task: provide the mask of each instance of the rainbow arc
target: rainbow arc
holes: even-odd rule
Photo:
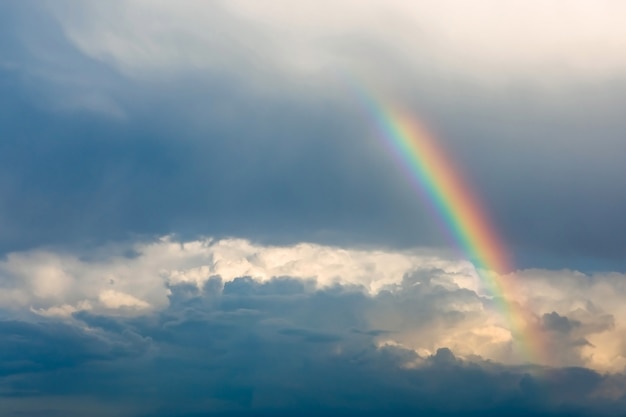
[[[489,221],[485,211],[476,196],[437,142],[416,119],[400,109],[374,99],[363,91],[359,90],[359,96],[369,115],[373,120],[381,137],[389,151],[401,166],[413,187],[430,205],[458,246],[472,263],[478,275],[492,296],[495,303],[508,322],[514,340],[523,351],[526,360],[538,363],[545,363],[542,357],[541,339],[534,316],[513,300],[517,290],[512,273],[513,269],[508,251]]]

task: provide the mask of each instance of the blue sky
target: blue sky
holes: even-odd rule
[[[0,406],[17,415],[175,415],[257,415],[287,413],[475,415],[619,415],[624,409],[623,372],[626,365],[626,311],[622,305],[626,267],[625,121],[621,110],[626,103],[625,7],[614,1],[539,2],[478,0],[470,4],[452,1],[274,1],[184,2],[122,0],[110,2],[10,1],[0,4],[0,324],[4,334],[0,364]],[[362,111],[346,79],[427,122],[479,199],[514,260],[515,302],[531,312],[545,342],[545,362],[520,356],[520,340],[462,253],[455,249]]]

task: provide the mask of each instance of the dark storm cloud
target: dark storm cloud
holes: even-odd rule
[[[501,92],[487,99],[474,89],[463,104],[465,114],[440,122],[449,137],[457,138],[452,148],[464,167],[468,169],[495,222],[505,239],[510,242],[522,262],[527,263],[530,257],[539,265],[550,267],[567,265],[574,268],[588,264],[591,269],[599,265],[593,259],[614,260],[616,268],[622,268],[626,245],[623,237],[626,226],[624,217],[619,214],[626,209],[626,195],[616,179],[626,175],[621,156],[626,153],[626,143],[623,139],[626,123],[614,111],[626,105],[626,84],[623,77],[618,80],[592,83],[583,82],[546,94],[537,86],[511,87],[511,91]],[[471,99],[477,99],[478,103],[470,104]]]
[[[67,42],[54,21],[26,6],[19,15],[32,26],[33,15],[42,20],[42,34],[24,40],[17,38],[3,46],[12,63],[0,69],[2,120],[0,132],[3,138],[0,151],[2,204],[0,208],[1,248],[6,251],[46,244],[60,244],[117,239],[139,234],[153,235],[163,233],[237,235],[292,241],[327,233],[331,239],[343,233],[369,236],[390,226],[396,233],[411,210],[388,202],[397,200],[378,174],[382,164],[370,159],[345,139],[361,133],[316,102],[302,102],[293,97],[248,96],[230,80],[207,81],[195,74],[190,80],[173,79],[168,86],[131,81],[110,72],[104,65],[83,56]],[[48,61],[28,51],[25,42],[52,51]],[[80,100],[92,97],[104,106],[99,107]],[[385,240],[393,238],[388,231]]]
[[[446,244],[445,236],[384,148],[353,99],[332,81],[315,91],[270,83],[261,90],[245,83],[246,75],[188,69],[177,74],[128,75],[109,63],[87,55],[69,39],[62,24],[36,2],[2,4],[0,87],[0,137],[0,248],[3,252],[50,244],[73,245],[170,233],[181,235],[235,235],[276,242],[315,241],[400,246]],[[622,269],[626,243],[626,197],[618,179],[624,177],[624,123],[616,109],[624,107],[626,90],[621,79],[573,84],[546,94],[537,83],[513,84],[510,88],[490,89],[437,74],[427,81],[411,79],[402,95],[410,107],[432,119],[443,141],[466,172],[508,245],[514,249],[520,267],[528,265],[590,269]],[[400,74],[411,72],[399,61],[391,61]]]
[[[295,413],[305,415],[376,415],[383,413],[398,415],[506,415],[561,416],[620,415],[624,400],[612,396],[612,389],[624,381],[622,374],[607,376],[582,368],[545,369],[503,366],[476,358],[472,361],[459,360],[448,348],[441,348],[434,355],[420,358],[414,351],[392,346],[376,347],[376,337],[385,330],[367,328],[358,312],[379,301],[354,288],[337,286],[326,290],[307,288],[301,281],[284,278],[261,283],[242,278],[222,285],[219,278],[212,278],[203,290],[187,285],[171,286],[170,307],[152,316],[129,318],[100,316],[85,312],[74,314],[74,323],[7,321],[0,323],[3,332],[1,368],[2,372],[0,405],[12,398],[27,398],[33,412],[19,415],[36,415],[37,407],[62,414],[77,399],[90,398],[94,405],[104,401],[115,404],[128,416],[262,415]],[[65,398],[61,406],[49,403],[50,396]]]
[[[53,321],[32,323],[18,320],[2,320],[0,324],[0,330],[3,336],[0,345],[2,356],[0,371],[2,376],[43,372],[76,367],[90,361],[104,361],[143,354],[150,342],[137,335],[124,330],[111,334],[104,335],[97,332],[86,332],[81,328]]]
[[[543,325],[546,329],[563,333],[567,334],[571,332],[573,328],[579,327],[581,323],[575,320],[571,320],[566,317],[561,316],[555,312],[543,315]]]

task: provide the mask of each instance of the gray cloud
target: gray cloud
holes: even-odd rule
[[[206,27],[217,15],[197,13],[188,26],[179,26],[193,10],[181,7],[179,16],[168,21],[161,12],[171,7],[161,3],[153,8],[161,36],[194,49],[174,61],[159,56],[181,50],[139,35],[140,26],[128,25],[147,16],[133,2],[114,10],[100,4],[102,21],[92,20],[92,6],[84,6],[79,19],[71,9],[26,4],[3,6],[5,19],[21,23],[3,25],[2,108],[2,203],[0,207],[1,249],[7,251],[46,244],[76,244],[173,233],[188,236],[202,234],[243,236],[275,242],[313,241],[369,244],[400,247],[447,244],[445,237],[386,151],[334,72],[342,67],[325,41],[300,52],[324,55],[328,66],[303,72],[281,63],[285,51],[270,43],[258,52],[266,58],[260,89],[246,72],[208,65],[204,60],[244,52],[248,39],[273,39],[276,30],[297,30],[270,12],[269,26],[258,20],[240,41],[227,35],[245,22],[236,16],[263,12],[243,3],[221,10],[225,32],[211,40],[213,54],[197,55],[207,37],[191,30],[196,23]],[[626,175],[620,156],[626,151],[621,135],[626,127],[616,109],[623,107],[625,97],[620,62],[602,61],[610,70],[592,78],[562,69],[564,79],[576,81],[547,88],[533,65],[523,67],[527,76],[495,84],[442,70],[443,59],[432,70],[416,71],[402,50],[386,47],[389,38],[378,44],[359,19],[370,19],[367,13],[355,19],[341,42],[362,47],[351,50],[350,65],[362,63],[357,57],[389,57],[376,62],[390,62],[394,82],[378,85],[436,126],[441,140],[469,178],[521,266],[572,267],[588,270],[623,270],[626,198],[616,179]],[[120,25],[114,43],[105,43],[108,25]],[[607,39],[601,25],[582,37]],[[571,10],[562,29],[581,16]],[[325,25],[306,28],[315,39]],[[426,8],[424,12],[444,17],[443,10]],[[433,47],[425,40],[419,47],[431,54]],[[164,65],[167,71],[152,73],[150,67]],[[131,74],[123,69],[127,59],[133,62]],[[411,32],[401,32],[398,39],[411,39]],[[195,68],[186,58],[201,60]],[[165,65],[169,61],[192,66]],[[400,5],[389,5],[393,15]],[[141,54],[125,53],[135,47]],[[83,27],[81,21],[95,22]]]
[[[157,314],[133,318],[104,316],[85,312],[75,313],[72,322],[66,324],[25,321],[2,322],[3,340],[3,394],[0,402],[18,407],[20,398],[28,399],[34,416],[37,408],[62,413],[71,409],[73,399],[92,398],[93,404],[103,401],[118,403],[124,415],[263,415],[274,412],[291,412],[372,415],[391,412],[408,415],[420,412],[432,415],[567,415],[619,415],[625,404],[615,391],[624,380],[623,374],[602,375],[583,368],[541,368],[504,366],[478,359],[460,360],[448,348],[441,348],[427,357],[400,346],[380,345],[376,340],[383,329],[373,329],[361,320],[359,311],[380,302],[379,297],[371,298],[354,288],[338,286],[324,290],[307,289],[300,280],[281,278],[262,283],[244,278],[222,284],[220,278],[212,278],[203,289],[185,284],[171,286],[170,306]],[[65,407],[50,401],[51,395],[66,398]]]
[[[623,415],[625,394],[626,338],[623,274],[614,271],[626,270],[626,198],[621,181],[626,175],[623,109],[626,105],[623,6],[608,2],[568,5],[513,1],[504,11],[496,1],[480,0],[467,7],[447,2],[357,1],[293,3],[277,0],[273,8],[243,0],[221,3],[191,2],[183,5],[157,0],[151,2],[119,1],[104,3],[16,2],[0,4],[0,334],[0,407],[4,415],[31,416],[369,415],[558,416]],[[507,296],[533,319],[543,365],[520,364],[520,335],[500,312],[501,295],[486,292],[473,267],[442,248],[451,244],[386,148],[344,82],[347,77],[429,123],[479,197],[520,267],[507,278],[519,285]]]
[[[272,301],[288,303],[295,296],[322,290],[310,303],[306,297],[293,303],[293,314],[303,313],[310,326],[294,326],[286,323],[277,335],[302,340],[331,340],[346,331],[372,336],[381,343],[415,350],[419,355],[428,356],[444,345],[461,358],[480,356],[510,365],[528,361],[557,366],[584,366],[603,371],[620,371],[626,364],[623,289],[623,273],[586,275],[576,271],[522,270],[498,278],[514,286],[511,291],[492,293],[469,262],[457,259],[449,253],[430,250],[396,251],[369,250],[306,244],[291,246],[267,246],[236,239],[185,241],[162,238],[157,241],[126,246],[111,245],[78,254],[38,250],[13,253],[0,263],[0,303],[9,319],[33,314],[43,317],[66,319],[73,314],[137,317],[158,313],[172,303],[194,309],[195,298],[186,306],[186,297],[197,294],[199,288],[222,296],[212,301],[223,306],[234,303],[237,314],[253,315],[260,311],[273,310]],[[345,322],[333,312],[338,299],[329,296],[333,289],[350,288],[355,296],[351,322]],[[512,302],[527,313],[523,323],[515,324],[518,318],[502,306]],[[247,295],[246,304],[239,304],[241,299],[230,295]],[[199,319],[206,318],[206,313],[198,310]],[[222,294],[220,279],[227,283]],[[171,286],[176,286],[178,292],[171,294]],[[318,303],[332,307],[320,309]],[[530,342],[531,352],[525,348]]]

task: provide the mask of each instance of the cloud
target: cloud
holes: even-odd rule
[[[95,329],[86,330],[85,328],[52,320],[32,322],[20,320],[1,320],[0,324],[4,337],[2,343],[3,357],[0,372],[3,376],[11,375],[26,374],[66,368],[72,368],[89,361],[110,360],[128,356],[135,356],[143,353],[149,345],[148,341],[137,335],[125,334],[118,335],[106,334]]]
[[[443,345],[426,354],[395,340],[402,338],[412,317],[414,334],[422,332],[422,339],[429,339],[427,322],[451,307],[445,300],[469,297],[469,290],[446,288],[424,278],[404,278],[401,288],[370,294],[363,288],[349,283],[313,286],[311,281],[293,277],[257,278],[246,277],[224,278],[212,276],[200,286],[190,282],[169,283],[168,305],[147,314],[113,313],[109,310],[77,312],[63,322],[34,316],[0,322],[4,334],[0,404],[31,416],[41,412],[82,415],[79,404],[118,403],[122,414],[130,416],[155,415],[269,415],[273,413],[364,415],[396,414],[463,415],[619,415],[624,406],[624,373],[603,374],[580,367],[547,368],[501,364],[474,356],[465,358]],[[464,320],[457,314],[442,319],[450,325]],[[369,318],[387,316],[387,326]],[[395,297],[395,311],[388,298]],[[421,296],[415,287],[424,286]]]
[[[385,55],[392,65],[404,65],[407,71],[430,72],[445,69],[446,73],[459,77],[472,77],[486,84],[503,77],[529,77],[536,82],[546,77],[557,83],[563,74],[577,78],[610,77],[625,72],[626,63],[619,52],[624,46],[625,35],[621,21],[626,11],[621,5],[607,0],[599,3],[577,2],[564,5],[557,2],[515,1],[504,7],[494,0],[482,0],[471,5],[450,1],[436,2],[367,1],[311,2],[295,6],[287,1],[274,2],[271,6],[243,0],[231,2],[189,2],[184,5],[162,2],[117,2],[116,6],[89,4],[74,7],[58,2],[48,4],[60,21],[68,38],[87,55],[106,62],[131,75],[209,70],[244,77],[265,77],[272,74],[298,73],[311,74],[344,68],[385,67],[376,60]]]
[[[331,341],[339,335],[356,330],[358,334],[370,335],[379,346],[399,346],[425,356],[434,354],[439,348],[446,347],[462,358],[480,357],[508,364],[519,364],[529,360],[552,366],[582,366],[603,371],[621,371],[626,365],[626,346],[622,343],[626,330],[622,282],[624,276],[619,273],[588,275],[573,271],[519,270],[503,278],[517,283],[507,302],[519,304],[537,329],[535,334],[514,327],[498,299],[502,294],[491,294],[479,279],[471,265],[448,254],[427,249],[404,251],[342,248],[305,243],[289,246],[266,246],[239,239],[176,241],[166,237],[150,243],[138,243],[130,247],[107,246],[81,255],[38,250],[11,254],[0,265],[2,307],[16,314],[22,312],[68,320],[81,313],[117,317],[143,317],[165,311],[172,305],[195,309],[195,302],[231,305],[229,313],[252,317],[263,312],[276,313],[269,320],[284,327],[276,334],[302,341]],[[296,325],[285,318],[302,314],[306,320]],[[524,353],[523,346],[530,342],[536,348],[529,358]],[[340,321],[339,309],[350,313],[351,320]],[[338,302],[335,292],[351,302]],[[278,300],[277,312],[268,300]],[[199,309],[200,317],[206,317],[206,312]]]
[[[144,301],[125,293],[120,292],[113,290],[105,290],[99,294],[99,300],[106,308],[117,309],[124,307],[141,309],[149,307],[149,304]]]
[[[405,105],[408,113],[434,126],[438,141],[449,150],[456,167],[467,178],[522,267],[572,268],[585,270],[624,270],[626,196],[615,179],[625,177],[623,119],[619,111],[625,104],[620,34],[623,9],[614,2],[572,3],[514,2],[505,9],[487,0],[464,5],[443,2],[333,2],[333,19],[327,17],[328,2],[260,6],[253,2],[188,2],[183,5],[158,2],[128,1],[102,4],[34,3],[3,5],[0,78],[3,140],[0,158],[0,252],[51,245],[78,246],[175,233],[191,239],[199,235],[236,236],[273,243],[310,242],[402,247],[440,246],[448,242],[410,186],[343,80],[353,77],[386,105]]]
[[[470,3],[355,0],[306,2],[233,0],[226,2],[113,1],[108,3],[26,2],[0,4],[0,281],[0,407],[4,415],[121,416],[260,415],[481,415],[606,416],[623,414],[626,380],[625,236],[624,143],[624,7],[612,1],[558,3],[482,0]],[[399,105],[429,125],[475,193],[520,268],[502,277],[513,284],[506,301],[489,291],[468,262],[446,247],[446,229],[438,226],[389,153],[346,85],[347,78],[370,92],[384,105]],[[523,324],[506,311],[526,311]]]

